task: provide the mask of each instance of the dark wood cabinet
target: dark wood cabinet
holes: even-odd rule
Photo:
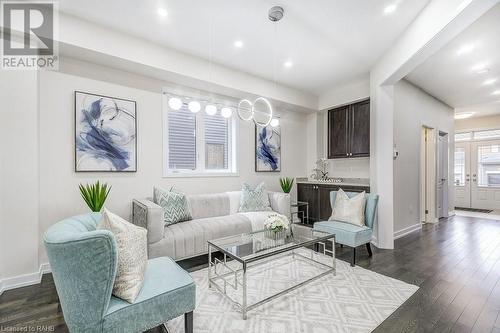
[[[328,115],[328,159],[342,158],[365,157],[370,156],[370,101],[366,100],[361,102],[340,107],[335,109],[329,110]]]
[[[328,152],[329,158],[342,158],[348,156],[349,148],[348,142],[349,142],[348,132],[349,124],[349,106],[345,106],[334,110],[330,110],[328,114],[328,144],[329,150]]]
[[[357,186],[347,185],[345,186],[337,184],[324,184],[302,183],[298,183],[297,189],[298,201],[308,202],[309,216],[309,223],[311,224],[315,222],[328,220],[332,213],[332,209],[330,201],[330,191],[337,191],[340,187],[346,192],[360,192],[365,191],[369,193],[371,189],[367,186]],[[299,210],[303,211],[305,208],[301,207]]]

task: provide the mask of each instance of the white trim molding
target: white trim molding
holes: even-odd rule
[[[38,272],[29,273],[0,280],[0,295],[5,291],[17,288],[23,287],[40,283],[43,275],[51,272],[49,263],[45,263],[40,265]]]
[[[394,240],[405,236],[415,231],[420,230],[421,230],[423,224],[419,223],[406,228],[402,229],[398,231],[394,232]]]
[[[456,215],[455,210],[452,210],[448,212],[448,217],[451,217]]]

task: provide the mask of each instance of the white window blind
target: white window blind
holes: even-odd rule
[[[196,169],[196,115],[188,110],[185,105],[178,111],[168,111],[168,153],[169,169],[194,170]]]
[[[220,115],[216,115],[212,116],[204,116],[205,138],[205,169],[212,169],[221,170],[228,169],[228,141],[229,131],[228,120]]]

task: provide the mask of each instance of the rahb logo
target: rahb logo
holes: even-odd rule
[[[58,47],[57,43],[58,31],[58,18],[57,3],[52,1],[1,1],[1,16],[2,38],[1,69],[37,70],[39,69],[58,70]]]

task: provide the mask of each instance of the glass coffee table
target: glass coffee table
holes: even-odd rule
[[[241,310],[243,319],[247,319],[247,312],[267,302],[299,288],[328,274],[336,275],[335,254],[335,235],[316,231],[309,227],[292,224],[289,231],[277,237],[270,231],[264,230],[212,240],[208,241],[209,264],[208,269],[208,282],[209,288],[214,288],[225,296]],[[304,261],[317,267],[321,271],[316,274],[285,289],[266,297],[251,304],[247,304],[247,279],[253,268],[283,257],[290,257],[292,261],[297,260]],[[331,265],[317,260],[318,253],[332,255]],[[227,289],[232,288],[233,293],[241,293],[241,302],[230,296]],[[220,251],[223,255],[223,260],[211,255],[215,251]],[[332,242],[332,250],[327,249],[325,245],[328,241]]]

